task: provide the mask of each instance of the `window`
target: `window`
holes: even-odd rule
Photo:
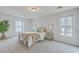
[[[60,35],[63,36],[72,36],[72,22],[73,16],[68,16],[64,17],[61,17],[60,20]]]
[[[20,32],[24,31],[24,22],[21,20],[16,20],[16,32]]]

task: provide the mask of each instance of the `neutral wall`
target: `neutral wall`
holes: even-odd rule
[[[9,24],[10,24],[9,30],[5,33],[7,37],[12,37],[16,35],[17,35],[16,30],[15,20],[18,18],[19,18],[24,21],[24,31],[26,32],[27,31],[31,31],[32,25],[32,20],[30,19],[25,18],[21,17],[13,16],[8,14],[2,13],[0,13],[0,21],[5,19],[9,20]]]
[[[24,31],[27,32],[31,32],[32,30],[32,25],[33,27],[32,20],[32,19],[25,18],[24,23]]]
[[[78,8],[76,9],[65,11],[58,13],[44,16],[37,18],[33,20],[33,24],[36,24],[46,27],[49,25],[47,24],[53,24],[54,40],[56,40],[65,42],[79,46],[79,9]],[[74,36],[70,37],[66,37],[60,36],[60,32],[59,29],[60,31],[59,26],[59,18],[62,16],[70,16],[68,15],[73,15],[73,25],[72,30],[73,28],[73,34],[72,35]]]
[[[10,24],[9,30],[5,33],[7,37],[14,36],[15,34],[15,24],[14,26],[16,17],[6,14],[2,13],[0,13],[0,21],[5,19],[8,20],[9,20],[9,24]]]

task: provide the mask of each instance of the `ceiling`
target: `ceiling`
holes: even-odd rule
[[[38,12],[32,12],[27,9],[31,6],[0,6],[0,12],[6,13],[11,15],[16,16],[22,17],[29,18],[37,17],[46,15],[51,14],[57,13],[63,11],[72,9],[77,8],[79,7],[77,6],[63,6],[63,8],[59,9],[56,8],[59,6],[36,6],[40,9],[39,10]]]

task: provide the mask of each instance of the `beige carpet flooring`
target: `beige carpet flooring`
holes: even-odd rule
[[[16,37],[13,38],[4,40],[0,40],[0,53],[78,53],[79,52],[79,48],[77,47],[72,46],[58,42],[54,41],[43,40],[45,41],[39,42],[37,43],[30,48],[28,48],[20,43],[19,41],[18,43],[18,38]]]

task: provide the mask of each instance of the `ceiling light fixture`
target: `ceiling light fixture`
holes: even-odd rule
[[[29,7],[28,9],[33,12],[35,12],[39,11],[39,8],[37,7]]]

